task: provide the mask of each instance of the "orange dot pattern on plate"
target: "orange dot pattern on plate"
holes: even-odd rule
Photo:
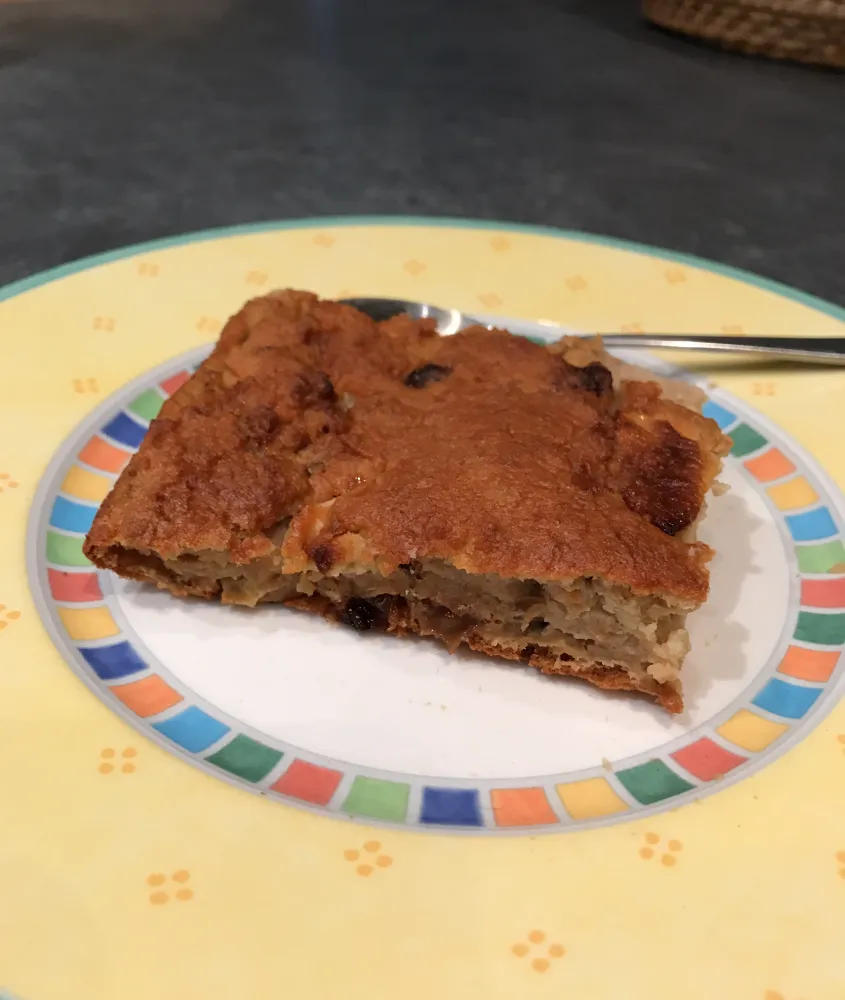
[[[99,384],[97,379],[92,377],[76,378],[72,379],[72,384],[74,391],[78,394],[95,393],[99,393]]]
[[[185,869],[178,869],[171,874],[169,881],[176,884],[168,887],[168,879],[166,875],[160,872],[151,873],[146,879],[147,886],[157,890],[149,894],[149,902],[154,905],[161,905],[169,901],[171,891],[176,900],[182,902],[191,900],[194,895],[194,891],[185,885],[190,879],[190,872]]]
[[[516,957],[521,959],[531,955],[530,969],[541,974],[545,972],[551,967],[551,960],[557,960],[565,956],[566,951],[562,944],[555,942],[546,945],[547,934],[542,930],[533,928],[526,936],[526,940],[520,941],[511,945],[510,951]]]
[[[362,862],[356,865],[355,871],[359,876],[368,877],[374,873],[376,868],[385,869],[390,867],[393,863],[393,858],[389,854],[381,853],[382,845],[380,841],[374,840],[367,840],[360,849],[350,848],[344,850],[343,857],[349,863]]]
[[[661,864],[667,867],[673,867],[677,862],[677,855],[683,848],[683,843],[677,839],[669,839],[666,845],[666,850],[660,849],[661,839],[659,834],[652,832],[646,832],[643,838],[646,846],[639,847],[638,855],[645,860],[650,860],[659,854]]]
[[[7,610],[5,605],[0,604],[0,625],[0,632],[8,626],[9,622],[13,622],[17,620],[21,617],[21,612],[17,610]]]
[[[99,771],[103,774],[111,774],[115,769],[116,764],[110,762],[115,758],[116,752],[113,748],[104,748],[100,753],[101,762],[99,766]],[[135,772],[135,764],[130,761],[137,756],[137,750],[133,747],[127,747],[122,750],[120,755],[124,760],[120,769],[124,774],[129,774]]]

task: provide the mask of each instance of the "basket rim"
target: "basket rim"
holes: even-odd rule
[[[711,8],[714,15],[718,15],[718,8],[745,10],[749,12],[753,11],[769,14],[775,17],[782,15],[792,17],[796,16],[819,21],[841,21],[845,24],[845,0],[644,0],[645,9],[656,7],[666,8],[671,6],[677,8],[694,6]]]

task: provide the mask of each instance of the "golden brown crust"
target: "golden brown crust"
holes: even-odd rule
[[[531,653],[527,656],[484,641],[470,635],[466,641],[468,646],[474,650],[493,657],[521,661],[539,669],[542,673],[580,678],[604,690],[631,692],[646,695],[654,700],[663,708],[674,715],[682,712],[684,707],[681,690],[668,683],[659,683],[647,674],[637,680],[621,667],[608,667],[604,665],[587,666],[582,663],[569,662],[541,651]]]
[[[385,571],[416,558],[439,558],[471,572],[554,582],[592,575],[640,594],[663,594],[692,606],[707,596],[709,549],[679,536],[696,518],[728,442],[713,422],[661,397],[653,383],[612,385],[601,363],[575,364],[585,345],[567,342],[547,348],[504,332],[475,328],[441,339],[429,325],[402,317],[377,325],[353,309],[305,293],[286,292],[251,301],[228,323],[214,352],[189,382],[169,401],[98,514],[84,548],[92,562],[128,575],[151,577],[142,559],[168,560],[189,553],[219,552],[238,565],[278,554],[278,525],[294,517],[279,558],[281,571],[340,571],[350,561],[375,563]]]

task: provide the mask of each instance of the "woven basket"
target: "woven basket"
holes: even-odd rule
[[[644,0],[645,16],[662,27],[695,36],[750,53],[845,68],[845,0]]]

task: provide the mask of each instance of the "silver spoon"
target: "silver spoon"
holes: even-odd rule
[[[774,359],[829,365],[845,365],[845,338],[825,337],[816,338],[745,336],[729,336],[706,334],[619,334],[601,334],[605,347],[633,347],[663,348],[720,352],[759,354]],[[400,314],[407,314],[415,319],[430,318],[435,320],[439,332],[445,336],[474,325],[490,326],[490,324],[454,309],[447,309],[418,302],[375,297],[359,297],[339,300],[358,309],[378,322]],[[559,327],[543,324],[543,329],[561,336],[572,333]]]

